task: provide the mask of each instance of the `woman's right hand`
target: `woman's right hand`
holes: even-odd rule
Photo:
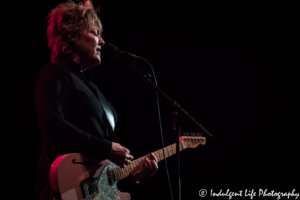
[[[108,158],[110,161],[121,167],[125,167],[125,165],[129,165],[133,159],[133,157],[134,156],[130,155],[130,151],[126,148],[122,146],[118,143],[116,143],[112,142],[112,148],[110,152],[110,154]]]

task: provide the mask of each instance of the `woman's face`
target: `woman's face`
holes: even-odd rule
[[[85,30],[80,33],[80,39],[75,42],[76,44],[76,48],[72,51],[74,52],[73,59],[79,64],[86,68],[93,66],[98,65],[101,63],[101,55],[100,50],[101,52],[101,46],[103,46],[105,42],[104,41],[101,36],[100,33],[99,27],[95,24],[94,25],[90,31]]]

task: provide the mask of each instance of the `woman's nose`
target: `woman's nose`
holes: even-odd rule
[[[98,44],[101,46],[103,46],[105,43],[102,37],[99,35],[99,40]]]

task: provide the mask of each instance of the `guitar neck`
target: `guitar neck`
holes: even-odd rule
[[[115,175],[115,180],[118,181],[127,177],[133,174],[142,170],[143,170],[144,166],[145,158],[148,158],[150,161],[150,154],[147,155],[132,161],[131,164],[123,168],[118,167],[113,170]],[[162,160],[164,160],[164,152],[165,154],[166,159],[167,158],[171,156],[176,154],[176,143],[174,143],[174,144],[153,152],[156,157],[158,162]],[[184,150],[183,149],[183,146],[181,141],[180,143],[180,151]]]
[[[147,155],[142,157],[138,159],[132,161],[131,164],[123,168],[117,167],[112,170],[113,178],[116,182],[127,177],[143,170],[145,161],[145,158],[148,158],[150,161],[150,154]],[[179,148],[179,152],[187,148],[195,148],[200,144],[204,145],[206,142],[206,138],[204,137],[186,136],[182,136],[181,135],[179,144],[180,144]],[[158,162],[164,159],[176,154],[176,143],[174,144],[166,147],[157,151],[153,152],[156,157]]]

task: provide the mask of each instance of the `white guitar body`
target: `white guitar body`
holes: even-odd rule
[[[56,158],[51,167],[49,177],[50,175],[50,181],[51,189],[61,196],[62,200],[126,200],[130,200],[130,194],[120,192],[117,188],[116,181],[109,182],[107,174],[112,169],[117,167],[116,165],[108,160],[103,161],[90,159],[82,154],[76,153],[66,154],[60,156]]]
[[[57,157],[51,166],[49,177],[51,189],[64,200],[130,200],[130,194],[126,193],[121,193],[117,188],[117,181],[118,181],[143,170],[145,159],[147,156],[150,160],[150,154],[132,161],[130,164],[123,168],[117,166],[108,160],[101,161],[96,159],[91,159],[79,153],[74,153],[70,154],[65,154]],[[181,151],[187,148],[195,148],[200,144],[204,145],[206,141],[205,137],[189,136],[181,136],[179,150]],[[159,162],[166,158],[176,154],[176,144],[174,144],[154,152],[153,153]]]

